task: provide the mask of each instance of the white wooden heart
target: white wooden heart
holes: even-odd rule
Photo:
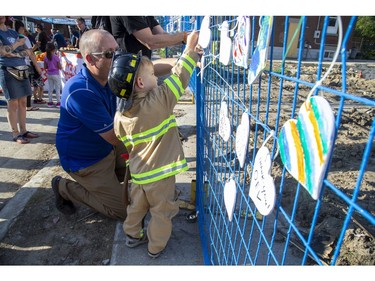
[[[231,52],[232,42],[228,35],[228,31],[229,27],[228,21],[224,21],[221,26],[220,41],[220,46],[219,61],[225,65],[228,65],[229,62],[231,57]]]
[[[203,54],[200,60],[200,78],[202,84],[204,79],[205,61],[205,57]]]
[[[238,161],[239,159],[240,167],[243,168],[245,161],[246,156],[249,137],[249,117],[247,113],[243,113],[242,115],[241,122],[237,128],[236,135],[236,144],[235,148]]]
[[[314,96],[305,101],[300,110],[297,120],[293,119],[289,120],[283,125],[278,138],[281,158],[284,165],[290,174],[301,184],[305,187],[314,200],[318,199],[332,149],[335,132],[335,118],[329,103],[322,96]]]
[[[230,121],[228,117],[228,110],[227,103],[224,101],[222,101],[221,104],[219,120],[219,134],[222,138],[223,140],[227,142],[229,139],[231,132],[231,128]]]
[[[205,16],[202,21],[199,34],[198,45],[199,45],[203,48],[207,48],[209,44],[211,39],[210,20],[210,16]]]
[[[251,179],[249,194],[250,197],[253,201],[258,210],[262,215],[266,216],[274,209],[276,195],[274,182],[271,173],[271,162],[270,153],[267,147],[262,146],[257,153],[254,163]]]
[[[224,201],[227,212],[228,217],[229,221],[232,221],[234,209],[236,201],[236,198],[237,192],[235,180],[231,179],[225,184],[224,189]]]
[[[236,65],[246,68],[248,67],[248,63],[250,46],[250,29],[251,25],[250,22],[250,18],[247,16],[239,16],[237,19],[238,28],[233,43],[233,60]]]

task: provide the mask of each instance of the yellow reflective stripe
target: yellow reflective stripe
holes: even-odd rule
[[[181,58],[182,65],[189,73],[191,77],[194,67],[195,69],[196,63],[190,56],[186,55],[182,57]]]
[[[183,160],[169,164],[164,166],[144,173],[138,174],[132,174],[132,182],[136,183],[137,184],[145,184],[157,181],[162,179],[179,173],[188,170],[188,166],[186,162],[186,159],[183,159]]]
[[[177,126],[174,114],[170,115],[170,116],[157,126],[148,130],[144,132],[132,135],[128,135],[121,137],[121,141],[128,147],[128,146],[132,145],[133,147],[141,143],[143,143],[151,141],[155,139],[157,139],[166,133],[170,129]]]
[[[179,100],[181,95],[184,91],[182,84],[177,75],[173,74],[171,76],[164,80],[164,81],[173,93],[175,96],[177,101]]]

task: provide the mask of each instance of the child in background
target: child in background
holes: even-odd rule
[[[48,89],[49,102],[47,103],[48,107],[60,107],[60,97],[62,85],[61,83],[60,70],[62,69],[59,57],[55,54],[56,48],[53,43],[47,43],[46,48],[46,55],[44,59],[44,67],[47,73]],[[52,94],[55,88],[56,99],[57,101],[56,106],[53,102]]]
[[[33,66],[34,71],[32,75],[31,76],[31,84],[33,88],[33,92],[34,102],[36,104],[45,104],[46,102],[44,99],[43,101],[44,84],[42,76],[35,70],[35,66],[34,63],[31,63],[32,68]]]
[[[178,197],[175,185],[175,175],[188,170],[173,111],[175,106],[188,84],[199,57],[202,52],[197,44],[198,40],[198,32],[194,31],[188,36],[186,47],[183,54],[172,70],[172,75],[165,79],[163,84],[158,87],[153,64],[147,57],[128,53],[115,55],[110,71],[108,83],[113,93],[120,98],[119,107],[114,120],[114,128],[116,135],[125,145],[129,153],[129,168],[132,180],[130,192],[130,203],[127,209],[127,217],[123,225],[126,236],[126,246],[132,248],[148,242],[148,255],[152,258],[157,258],[165,248],[172,233],[172,218],[179,212]],[[152,216],[148,224],[146,236],[143,229],[143,219],[149,211]]]

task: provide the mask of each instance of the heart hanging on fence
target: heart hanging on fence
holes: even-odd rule
[[[231,50],[232,42],[228,35],[228,31],[229,27],[228,21],[224,21],[221,26],[220,39],[220,46],[219,61],[225,65],[228,65],[229,62],[231,57]]]
[[[335,122],[334,115],[329,104],[323,97],[317,96],[313,96],[303,103],[298,116],[297,120],[293,119],[287,121],[283,126],[278,137],[281,159],[286,168],[293,177],[306,188],[313,199],[317,200],[319,196],[324,176],[325,176],[327,165],[333,146],[335,131]]]
[[[251,61],[249,68],[248,78],[248,82],[250,85],[255,81],[266,66],[266,64],[268,53],[268,47],[272,31],[273,20],[273,16],[262,16],[260,20],[261,23],[257,41],[257,46],[253,53]]]
[[[263,146],[258,150],[255,160],[252,172],[249,194],[250,197],[253,201],[258,210],[262,215],[266,216],[273,210],[275,203],[276,196],[275,187],[273,179],[271,175],[271,160],[270,153],[267,147]]]
[[[203,48],[207,48],[209,44],[211,39],[210,20],[210,16],[204,16],[203,20],[202,21],[199,34],[198,45],[199,45]]]
[[[237,18],[238,29],[233,42],[233,59],[235,64],[242,67],[247,68],[248,66],[249,53],[250,45],[250,18],[247,16],[241,16]]]
[[[228,107],[226,102],[224,100],[221,104],[219,120],[219,134],[226,143],[229,139],[231,132],[231,126],[230,121],[228,117]]]
[[[249,117],[247,113],[243,113],[242,115],[241,122],[237,128],[236,135],[236,145],[235,147],[237,158],[239,161],[240,167],[243,168],[245,161],[246,156],[249,137]]]
[[[227,212],[229,221],[232,221],[233,215],[236,199],[237,192],[235,180],[231,179],[225,184],[224,189],[224,202]]]

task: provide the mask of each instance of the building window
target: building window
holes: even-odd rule
[[[327,30],[327,34],[337,34],[338,28],[338,24],[337,17],[329,17],[328,27]]]

